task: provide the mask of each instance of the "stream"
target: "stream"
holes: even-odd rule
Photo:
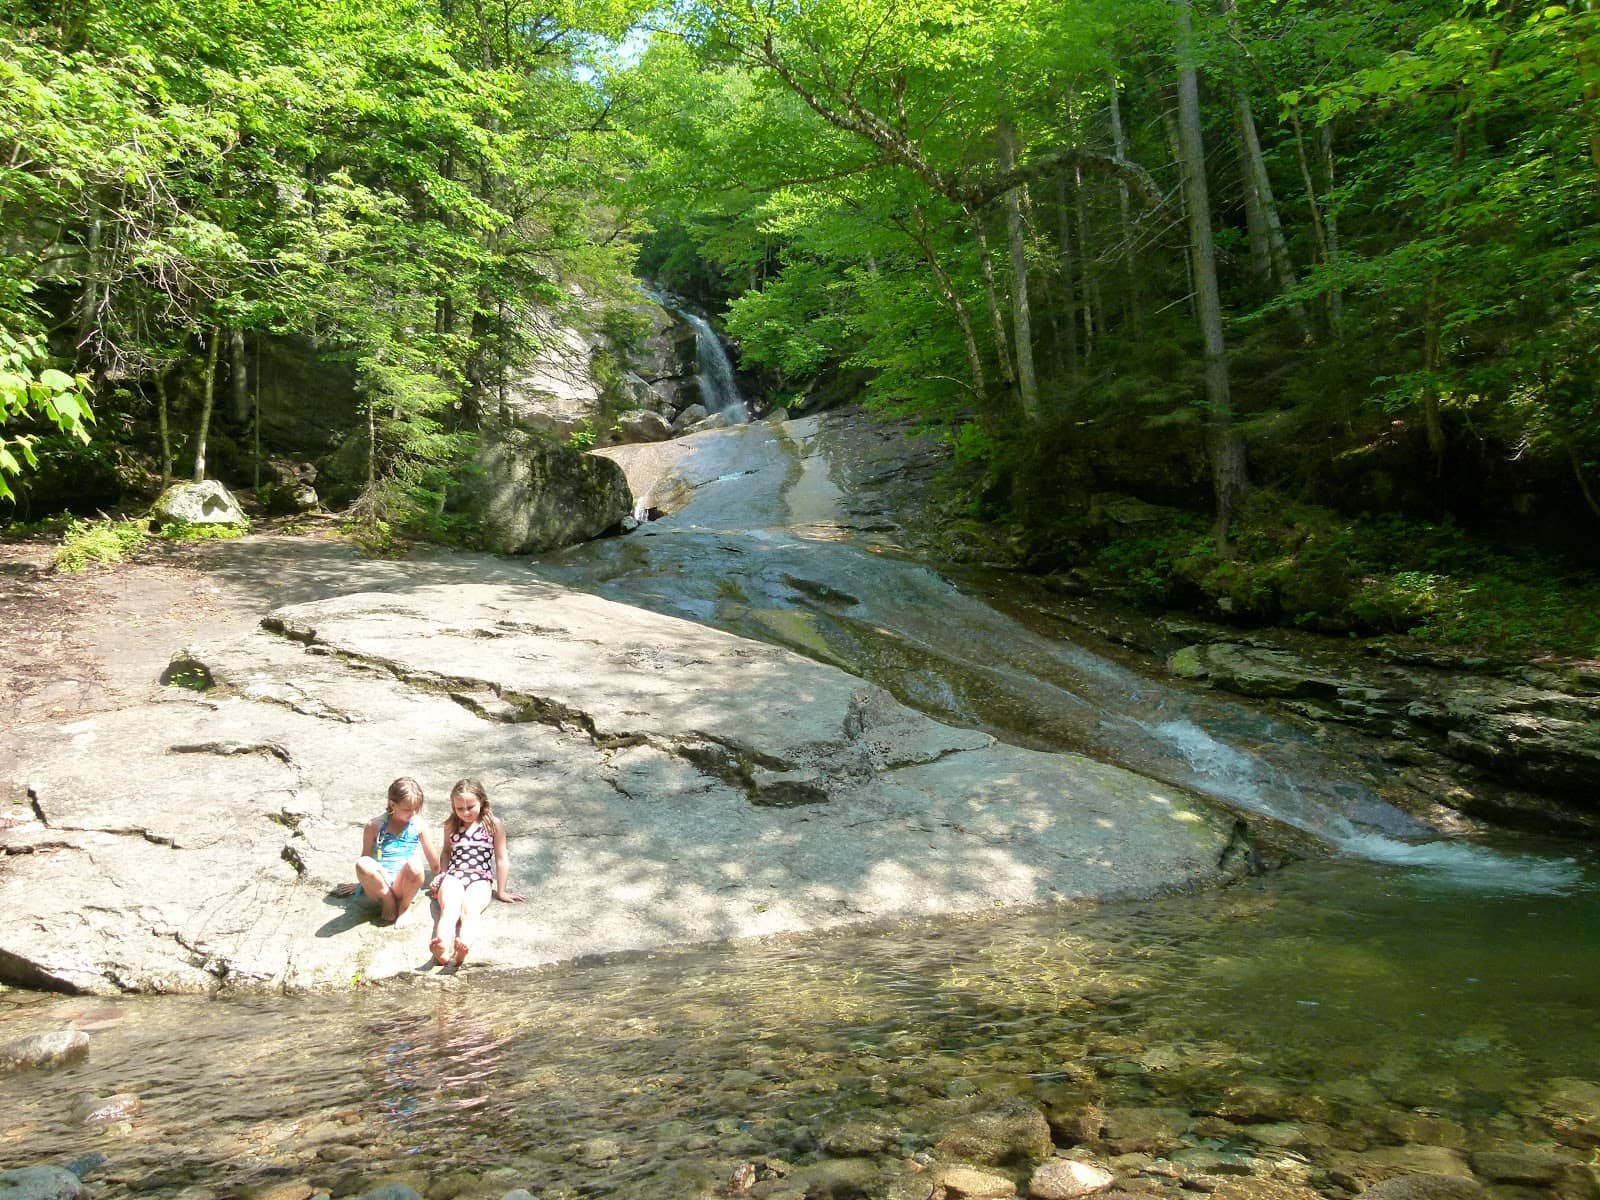
[[[1085,752],[1296,826],[1337,852],[1214,893],[1161,900],[938,920],[612,958],[535,972],[404,981],[333,996],[111,999],[0,992],[0,1040],[62,1026],[91,1034],[89,1059],[54,1071],[0,1076],[0,1169],[99,1155],[89,1176],[101,1193],[191,1196],[355,1194],[383,1179],[404,1179],[428,1196],[695,1197],[725,1194],[734,1171],[752,1195],[928,1197],[931,1163],[954,1156],[951,1139],[995,1113],[1046,1112],[1059,1148],[1081,1142],[1130,1189],[1158,1193],[1294,1186],[1343,1197],[1393,1173],[1468,1173],[1508,1188],[1504,1197],[1600,1198],[1591,1162],[1600,1139],[1600,1057],[1593,1016],[1600,975],[1600,869],[1592,846],[1501,836],[1443,840],[1379,796],[1371,776],[1298,729],[1216,696],[1177,689],[1063,638],[1058,628],[989,606],[972,580],[957,581],[902,557],[888,523],[847,509],[810,420],[732,428],[694,438],[672,488],[689,502],[632,534],[547,556],[531,569],[564,584],[781,644],[871,679],[935,717],[1040,749]],[[1486,1166],[1497,1155],[1543,1156],[1541,1169]],[[1024,1164],[987,1168],[1026,1185]]]

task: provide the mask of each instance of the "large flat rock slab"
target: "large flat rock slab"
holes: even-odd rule
[[[91,992],[330,987],[436,969],[426,951],[431,918],[424,901],[393,928],[378,928],[368,903],[329,894],[352,875],[363,823],[381,812],[389,779],[411,774],[428,792],[423,819],[437,830],[455,778],[480,777],[509,831],[513,886],[528,903],[493,906],[469,969],[530,967],[595,954],[823,928],[844,923],[1163,892],[1217,881],[1234,821],[1180,790],[1079,757],[1031,752],[924,718],[858,678],[782,650],[538,581],[421,586],[343,596],[276,609],[253,631],[187,649],[187,679],[210,675],[209,691],[167,687],[156,701],[80,720],[13,730],[5,872],[0,877],[0,976],[25,985]]]

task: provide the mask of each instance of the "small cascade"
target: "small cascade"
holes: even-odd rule
[[[689,310],[663,294],[647,290],[646,294],[696,331],[696,347],[697,377],[704,406],[709,414],[725,416],[733,424],[746,424],[750,419],[748,406],[738,387],[732,362],[722,338],[705,318]]]
[[[748,423],[749,415],[746,403],[738,389],[731,360],[721,338],[705,319],[693,313],[675,310],[697,332],[696,351],[702,397],[707,411],[714,415],[720,414],[737,424]]]

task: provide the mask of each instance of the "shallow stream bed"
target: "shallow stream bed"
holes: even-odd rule
[[[0,1040],[64,1025],[90,1033],[90,1058],[68,1068],[0,1077],[0,1168],[105,1155],[94,1174],[105,1194],[232,1195],[291,1181],[346,1195],[398,1172],[427,1194],[654,1197],[715,1195],[742,1162],[789,1173],[756,1193],[894,1195],[963,1120],[1024,1101],[1050,1115],[1058,1150],[1082,1142],[1129,1179],[1163,1190],[1196,1178],[1269,1178],[1340,1196],[1381,1175],[1470,1159],[1473,1152],[1541,1149],[1572,1162],[1591,1159],[1600,1136],[1600,1056],[1594,1021],[1600,966],[1600,866],[1588,858],[1557,891],[1512,870],[1472,890],[1440,873],[1347,860],[1305,864],[1213,894],[1086,909],[1013,913],[582,963],[527,975],[472,974],[330,996],[105,1000],[10,993],[0,999]],[[85,1124],[86,1097],[137,1096],[129,1119]],[[1555,1182],[1537,1194],[1575,1195]]]

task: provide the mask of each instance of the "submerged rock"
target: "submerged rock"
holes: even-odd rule
[[[87,1034],[74,1030],[62,1030],[30,1035],[14,1039],[0,1045],[0,1071],[10,1071],[56,1067],[79,1061],[87,1057],[90,1049],[90,1040]]]
[[[73,1200],[83,1192],[83,1184],[77,1175],[64,1168],[52,1166],[35,1166],[0,1172],[0,1200]]]

